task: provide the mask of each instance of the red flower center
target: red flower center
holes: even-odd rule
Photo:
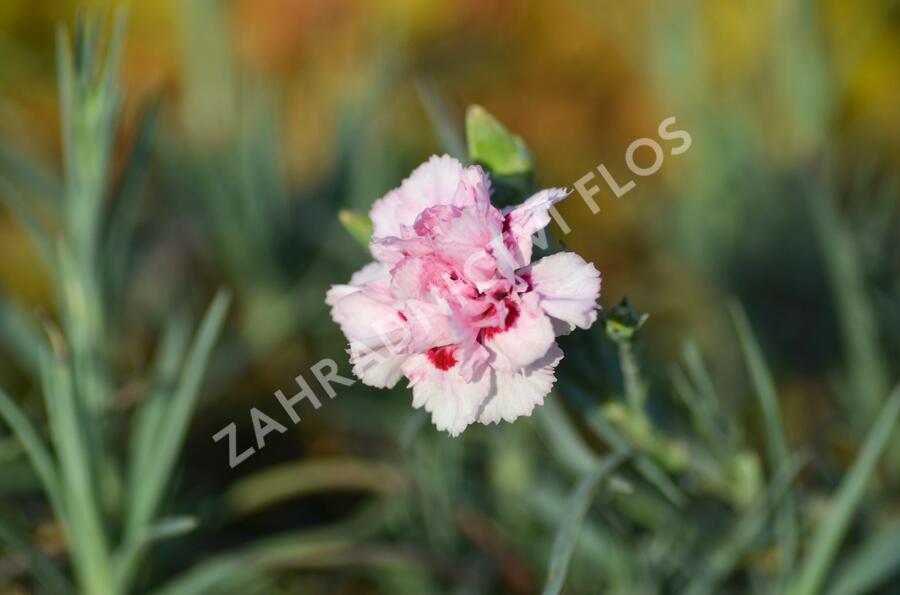
[[[515,323],[519,316],[519,309],[515,302],[511,300],[507,300],[505,303],[507,307],[507,313],[505,318],[503,327],[493,327],[481,329],[480,337],[481,341],[490,339],[497,334],[507,331]]]
[[[458,362],[453,355],[457,347],[451,345],[429,349],[426,354],[430,362],[439,370],[446,371],[453,367]]]

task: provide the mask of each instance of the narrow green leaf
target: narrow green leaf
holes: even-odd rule
[[[177,537],[192,531],[198,526],[197,518],[185,516],[163,519],[151,525],[135,538],[124,543],[113,559],[115,581],[119,593],[125,593],[129,592],[131,582],[138,568],[142,556],[153,543]]]
[[[171,579],[152,593],[152,595],[222,595],[228,593],[244,595],[259,587],[265,593],[272,592],[269,588],[270,573],[284,568],[304,568],[353,564],[355,560],[347,560],[343,557],[352,547],[382,530],[386,522],[397,517],[403,504],[388,497],[365,507],[347,520],[321,528],[284,533],[250,543],[237,551],[208,558],[182,574]]]
[[[580,437],[577,429],[573,426],[561,404],[558,394],[552,394],[545,402],[544,406],[537,410],[535,418],[539,434],[559,462],[567,467],[574,473],[578,475],[584,475],[595,468],[600,457],[591,450]]]
[[[862,499],[880,457],[888,445],[900,411],[900,385],[897,385],[878,414],[872,428],[868,434],[860,452],[849,472],[842,481],[828,513],[814,533],[808,556],[798,571],[789,591],[789,595],[814,595],[819,593],[830,570],[839,546]]]
[[[627,457],[623,452],[607,457],[580,481],[569,496],[565,506],[566,516],[556,535],[548,567],[547,581],[543,590],[543,595],[557,595],[562,591],[570,562],[589,508],[602,484]]]
[[[722,542],[714,546],[698,566],[699,571],[695,574],[682,592],[686,595],[709,595],[720,592],[717,588],[720,584],[735,568],[765,528],[768,520],[788,492],[791,484],[801,467],[801,462],[795,460],[782,467],[773,479],[766,494],[761,494],[756,501],[738,521]]]
[[[0,338],[13,356],[23,368],[37,376],[40,368],[40,351],[45,348],[44,340],[37,325],[15,304],[0,298]]]
[[[502,124],[482,107],[474,105],[467,110],[466,121],[466,129],[468,152],[470,160],[487,168],[490,173],[500,176],[513,176],[528,175],[533,172],[533,160],[523,140],[507,131]]]
[[[573,555],[573,559],[588,561],[597,565],[595,577],[604,579],[610,587],[609,593],[621,593],[612,586],[631,569],[626,568],[633,560],[629,552],[623,550],[621,541],[610,530],[589,518],[585,518],[578,541],[578,546]],[[539,520],[544,527],[557,529],[566,522],[568,511],[560,503],[565,501],[567,495],[557,484],[548,482],[537,482],[523,494],[527,512],[535,519]]]
[[[726,415],[719,396],[699,348],[695,342],[687,341],[683,348],[683,358],[686,369],[695,390],[698,404],[704,418],[714,445],[727,445],[727,450],[718,453],[727,457],[734,452],[740,434],[739,430]]]
[[[241,479],[230,488],[226,497],[231,509],[238,515],[251,514],[266,507],[308,494],[325,491],[331,493],[342,490],[365,491],[380,494],[396,494],[402,490],[406,482],[404,475],[395,465],[362,459],[341,458],[329,460],[324,459],[274,466]]]
[[[763,414],[767,452],[771,467],[776,470],[788,462],[790,455],[787,438],[781,415],[778,397],[772,377],[743,308],[736,302],[731,302],[729,307],[750,377]]]
[[[718,395],[702,356],[699,347],[692,341],[687,341],[683,348],[683,358],[686,368],[703,406],[708,411],[711,418],[720,422],[723,416]]]
[[[46,350],[42,352],[42,382],[49,424],[59,462],[61,492],[67,521],[66,536],[72,551],[76,573],[81,588],[87,592],[98,595],[110,595],[114,593],[108,547],[95,486],[97,485],[88,433],[90,423],[83,406],[73,394],[71,372],[66,361]]]
[[[339,212],[338,217],[345,230],[363,247],[368,250],[373,230],[373,224],[371,220],[368,216],[359,214],[346,209]]]
[[[674,483],[670,477],[649,457],[642,453],[631,451],[635,469],[647,482],[656,487],[671,503],[680,508],[685,504],[685,495]],[[584,418],[588,427],[613,450],[617,452],[629,452],[631,448],[625,438],[607,421],[601,408],[596,408],[585,414]],[[574,384],[567,384],[561,388],[562,394],[570,394],[570,391],[584,392]]]
[[[129,156],[122,185],[109,220],[106,235],[104,260],[107,264],[106,280],[111,290],[119,293],[124,282],[130,254],[130,246],[138,218],[141,192],[148,174],[148,165],[152,151],[155,130],[159,112],[159,102],[152,102],[142,115],[134,144]]]
[[[900,524],[895,524],[879,530],[848,556],[846,562],[836,570],[832,586],[827,592],[828,595],[863,595],[874,592],[880,585],[885,585],[887,580],[900,574]]]
[[[750,377],[763,415],[766,445],[770,469],[776,474],[790,462],[790,449],[780,410],[779,400],[772,377],[743,308],[736,302],[730,302],[729,307]],[[796,511],[796,504],[789,493],[778,515],[777,524],[783,562],[782,571],[790,572],[796,553],[798,538]]]
[[[176,311],[168,320],[164,329],[156,357],[151,386],[148,393],[135,411],[132,423],[132,442],[130,446],[131,455],[128,467],[127,499],[129,508],[141,498],[147,472],[156,454],[158,437],[161,432],[165,416],[190,337],[190,327],[181,311]]]
[[[128,8],[120,5],[115,11],[109,41],[106,50],[105,62],[100,77],[99,83],[107,94],[118,93],[117,81],[119,67],[124,47],[128,18]]]
[[[80,18],[75,33],[74,46],[70,47],[65,29],[60,27],[58,35],[57,64],[62,136],[64,151],[65,192],[64,210],[65,232],[82,265],[93,264],[100,239],[105,191],[110,164],[111,151],[121,104],[122,94],[116,83],[117,68],[124,34],[124,11],[119,9],[105,55],[101,55],[101,40],[99,19]]]
[[[43,440],[25,414],[3,389],[0,389],[0,416],[9,427],[24,450],[35,472],[40,480],[46,495],[57,515],[64,521],[65,517],[56,465],[51,454]]]
[[[157,447],[143,478],[143,488],[134,495],[135,499],[131,504],[126,524],[126,537],[134,539],[145,526],[149,524],[156,513],[167,488],[179,454],[185,439],[188,426],[193,414],[199,394],[201,383],[216,341],[224,323],[230,300],[230,293],[221,289],[208,308],[188,355],[178,384],[165,412],[164,421],[156,438]]]
[[[217,595],[261,593],[269,588],[269,580],[264,574],[248,563],[246,557],[238,555],[232,556],[221,556],[202,563],[171,579],[160,588],[152,592],[152,595]]]
[[[59,240],[56,252],[57,298],[62,318],[62,326],[67,346],[67,365],[71,365],[74,397],[84,407],[87,414],[99,416],[111,395],[103,349],[106,336],[105,311],[93,264],[90,260],[83,259],[70,243]],[[84,425],[85,434],[89,449],[98,445],[99,424]],[[95,449],[94,454],[101,455]]]
[[[851,413],[866,427],[873,421],[888,388],[889,377],[887,363],[880,348],[880,340],[876,315],[872,305],[859,251],[849,230],[845,228],[835,210],[833,192],[824,184],[815,184],[806,194],[836,307],[847,371],[853,396]]]
[[[682,401],[689,411],[693,428],[706,444],[706,446],[712,447],[719,443],[719,431],[718,427],[719,421],[697,389],[691,384],[682,368],[677,365],[672,365],[670,369],[670,377],[677,397]]]
[[[441,146],[447,154],[463,162],[467,157],[466,145],[462,130],[453,119],[447,106],[434,84],[430,81],[419,80],[416,85],[419,97],[436,132]]]
[[[659,467],[652,459],[641,453],[634,454],[634,465],[636,470],[646,481],[652,485],[672,503],[679,508],[685,506],[686,498],[684,494],[664,470]]]
[[[620,369],[623,377],[625,398],[629,406],[635,411],[643,413],[647,394],[647,388],[640,374],[640,369],[637,357],[635,353],[634,344],[631,340],[623,341],[618,344]]]
[[[653,486],[675,506],[681,508],[685,503],[685,495],[668,474],[664,471],[648,456],[640,452],[631,451],[635,469],[649,484]],[[586,418],[587,425],[616,452],[627,452],[632,450],[627,441],[609,422],[601,409],[597,409]]]

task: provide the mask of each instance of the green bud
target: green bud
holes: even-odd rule
[[[631,340],[650,316],[646,314],[638,314],[629,303],[626,296],[620,303],[610,309],[607,313],[604,320],[604,327],[608,337],[617,343]]]
[[[475,105],[468,108],[466,118],[466,130],[468,154],[469,160],[482,166],[491,176],[495,191],[494,199],[498,206],[516,203],[533,191],[533,178],[534,164],[533,159],[524,141],[519,137],[510,133],[502,124],[482,107]]]
[[[345,229],[359,244],[368,249],[373,231],[373,223],[369,217],[349,210],[341,210],[338,214],[338,218]]]
[[[748,507],[762,490],[763,479],[761,465],[759,459],[755,453],[749,450],[741,450],[729,462],[729,485],[732,499],[738,506],[744,508]]]
[[[493,174],[501,176],[510,176],[530,173],[533,169],[533,160],[523,140],[507,131],[505,127],[482,107],[475,105],[467,109],[466,128],[469,159],[486,167]]]

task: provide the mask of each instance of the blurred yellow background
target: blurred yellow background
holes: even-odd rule
[[[624,150],[634,138],[653,135],[660,119],[676,115],[680,127],[694,133],[695,146],[686,155],[667,159],[661,175],[644,180],[623,200],[602,196],[600,215],[594,218],[580,201],[569,200],[562,213],[578,222],[566,243],[602,264],[609,289],[646,298],[656,310],[672,308],[685,292],[694,300],[694,289],[680,286],[685,272],[672,264],[665,246],[647,246],[635,229],[636,221],[652,223],[672,194],[659,190],[666,182],[680,185],[679,199],[691,199],[689,188],[707,173],[705,131],[713,120],[717,126],[747,127],[771,165],[787,169],[821,150],[857,155],[859,151],[878,154],[895,166],[900,155],[900,27],[890,3],[873,0],[806,3],[784,1],[628,2],[467,0],[453,2],[240,0],[221,3],[233,29],[243,78],[272,85],[284,117],[284,164],[291,179],[304,183],[319,177],[336,142],[341,104],[364,93],[373,76],[383,77],[385,88],[371,116],[377,120],[370,143],[406,147],[405,152],[423,156],[440,150],[416,92],[416,82],[429,81],[444,95],[459,118],[466,104],[481,103],[529,142],[543,183],[568,186],[601,162],[616,175],[625,176]],[[54,34],[59,22],[72,22],[79,8],[109,10],[119,2],[5,0],[0,8],[0,88],[4,92],[0,125],[3,136],[50,157],[59,153],[54,70]],[[126,117],[133,118],[145,98],[162,93],[169,103],[184,101],[180,80],[192,37],[189,3],[165,0],[130,3],[128,37],[122,73],[126,86]],[[7,221],[1,234],[8,253],[0,268],[3,285],[41,301],[41,283],[32,275],[28,248]],[[831,80],[807,89],[800,79],[809,75],[809,63],[827,62]],[[618,284],[620,268],[638,273],[647,266],[645,283]],[[792,21],[814,26],[819,43]],[[813,95],[814,104],[805,105],[797,90]],[[826,103],[828,116],[817,115]],[[378,61],[390,54],[386,68]]]

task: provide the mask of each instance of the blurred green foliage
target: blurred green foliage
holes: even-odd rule
[[[135,4],[128,20],[75,17],[76,4],[9,1],[0,6],[0,236],[7,251],[0,276],[0,593],[493,593],[772,593],[846,595],[896,593],[900,587],[900,439],[895,429],[900,403],[900,273],[897,181],[900,61],[895,7],[881,2],[522,2],[381,3],[199,0]],[[556,237],[602,270],[607,317],[589,331],[566,336],[558,388],[530,420],[469,430],[458,440],[436,433],[402,387],[389,392],[350,386],[234,470],[213,433],[235,421],[241,446],[251,446],[250,407],[275,415],[272,396],[323,356],[335,359],[347,374],[344,339],[327,315],[323,293],[367,260],[356,240],[368,236],[363,212],[431,152],[445,151],[491,169],[500,201],[514,201],[535,184],[567,187],[601,162],[625,180],[624,148],[670,114],[693,136],[692,148],[620,200],[600,195],[597,217],[575,195],[560,205],[573,233]]]

